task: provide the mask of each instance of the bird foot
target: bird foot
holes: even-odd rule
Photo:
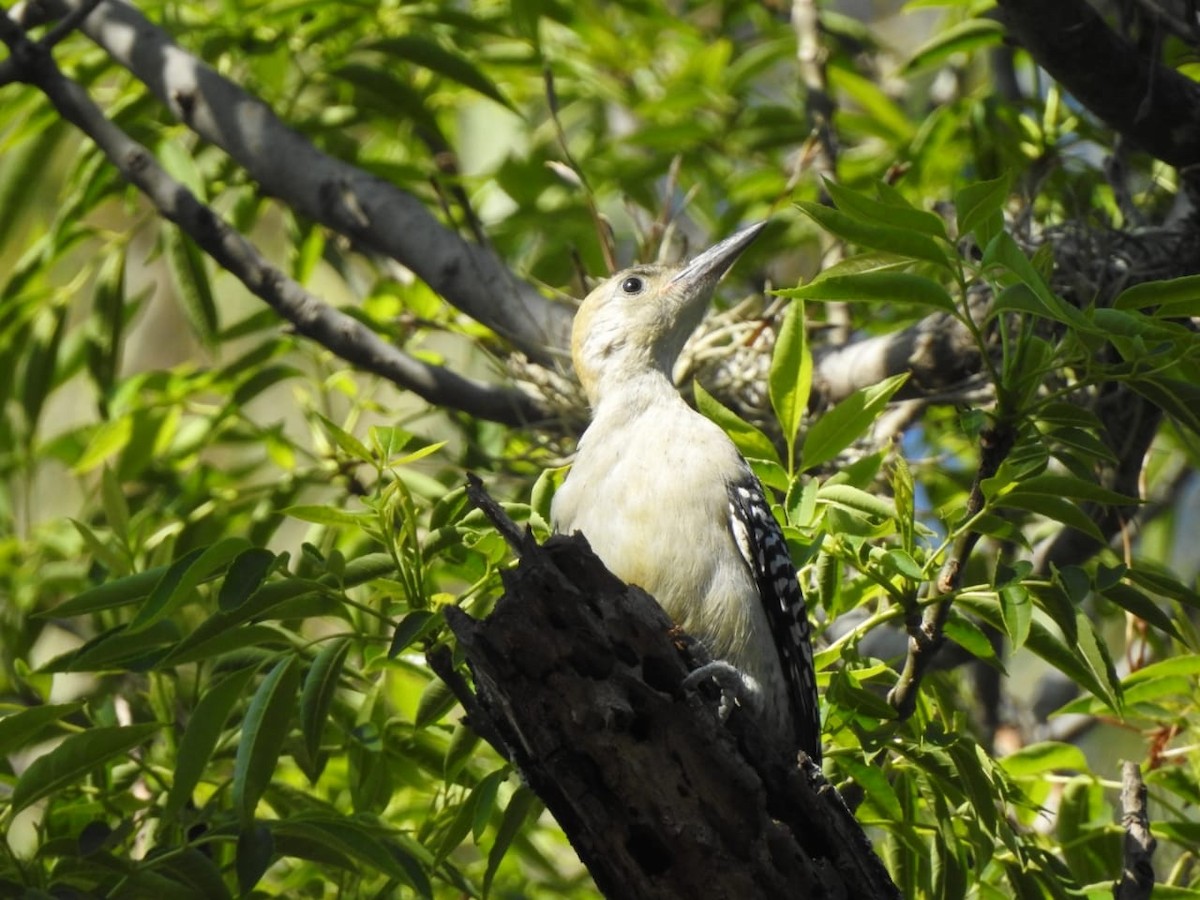
[[[731,664],[721,660],[715,660],[697,668],[684,679],[683,686],[687,689],[694,689],[701,683],[710,679],[716,682],[720,690],[720,700],[718,704],[718,715],[722,723],[726,722],[731,714],[735,705],[751,709],[755,709],[757,698],[762,694],[757,681]]]

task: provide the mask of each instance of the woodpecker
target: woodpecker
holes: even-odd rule
[[[680,628],[703,643],[715,660],[712,675],[735,674],[734,694],[771,738],[820,762],[820,719],[807,614],[795,567],[760,483],[723,429],[687,405],[672,380],[672,369],[689,335],[703,318],[717,282],[766,225],[760,223],[736,233],[681,266],[641,265],[619,272],[593,290],[578,309],[573,326],[571,357],[593,412],[570,472],[552,502],[552,526],[560,533],[582,532],[605,565],[624,581],[647,590]]]

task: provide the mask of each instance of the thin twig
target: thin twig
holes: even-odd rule
[[[962,576],[972,552],[982,536],[981,532],[970,530],[960,535],[934,586],[935,596],[939,598],[921,610],[915,607],[908,612],[906,619],[909,637],[908,652],[903,669],[888,699],[903,721],[914,712],[921,682],[945,639],[944,628],[951,606],[950,596],[960,587]],[[981,483],[995,475],[1016,442],[1017,430],[1008,422],[998,422],[994,428],[986,429],[980,435],[980,463],[966,504],[965,519],[971,520],[982,511],[985,501]]]
[[[546,413],[524,393],[471,380],[444,368],[425,363],[391,345],[355,319],[331,308],[265,260],[254,245],[165,172],[151,153],[110,121],[79,85],[63,76],[46,47],[33,43],[7,13],[0,8],[0,37],[13,53],[7,63],[16,66],[18,78],[39,87],[63,117],[93,139],[112,164],[151,201],[162,216],[180,226],[206,253],[305,335],[354,365],[379,375],[435,404],[506,424],[521,425],[544,418]]]

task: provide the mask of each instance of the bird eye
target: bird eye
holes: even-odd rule
[[[628,294],[636,294],[642,291],[644,287],[644,282],[641,277],[632,276],[625,279],[621,284],[622,291]]]

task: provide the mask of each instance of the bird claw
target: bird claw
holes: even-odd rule
[[[729,663],[722,660],[715,660],[699,667],[690,673],[683,681],[683,686],[687,689],[694,689],[701,683],[710,679],[716,683],[720,691],[720,698],[717,711],[721,722],[725,723],[731,715],[735,705],[753,709],[760,692],[757,682],[753,678]]]

